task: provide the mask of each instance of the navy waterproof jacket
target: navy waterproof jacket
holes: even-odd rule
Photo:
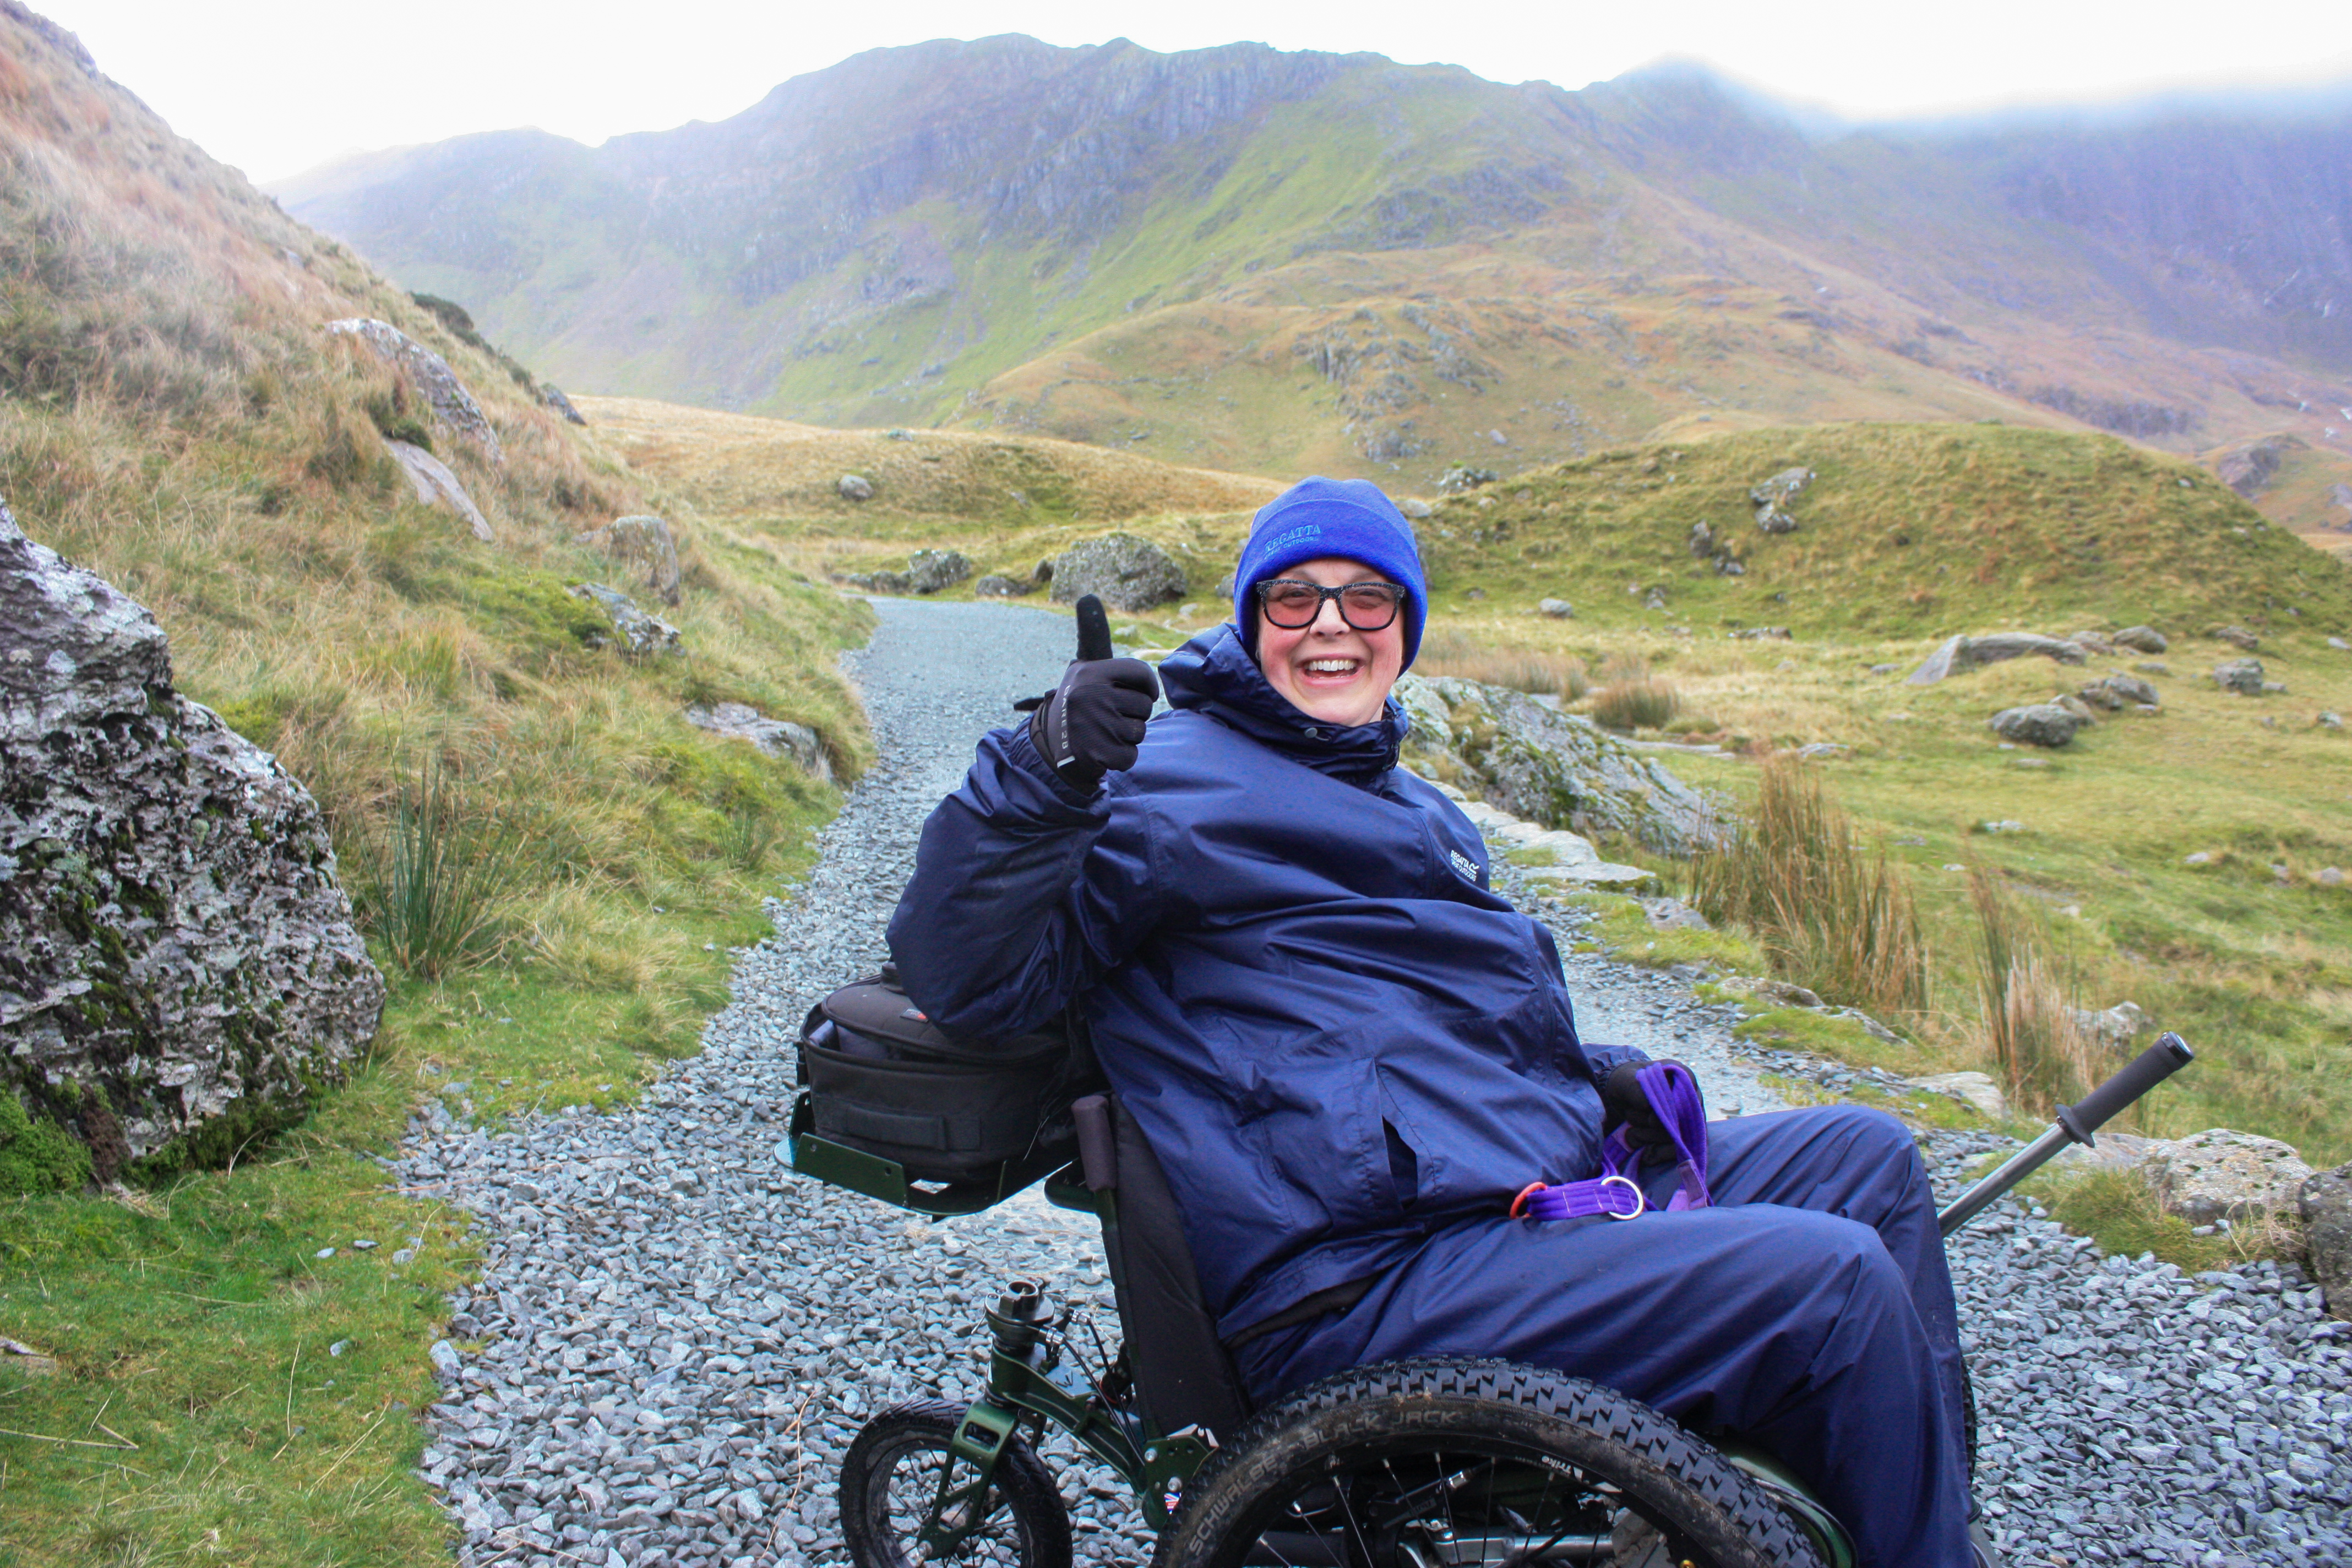
[[[1036,1026],[1083,994],[1099,1061],[1158,1152],[1183,1212],[1208,1305],[1228,1340],[1318,1291],[1381,1272],[1444,1225],[1504,1213],[1522,1187],[1597,1175],[1603,1119],[1598,1083],[1635,1051],[1581,1047],[1551,936],[1489,890],[1481,836],[1444,795],[1395,764],[1407,720],[1392,699],[1381,721],[1347,729],[1317,722],[1279,696],[1228,625],[1196,638],[1160,666],[1171,710],[1150,722],[1137,763],[1087,797],[1056,779],[1021,726],[987,735],[964,784],[931,815],[888,936],[902,984],[940,1028],[959,1038],[1009,1037]]]

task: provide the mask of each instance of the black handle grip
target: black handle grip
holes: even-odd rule
[[[1107,660],[1115,657],[1107,611],[1098,596],[1090,594],[1079,597],[1075,605],[1077,628],[1077,647],[1076,658],[1079,662]]]
[[[1116,1145],[1108,1103],[1105,1095],[1094,1094],[1077,1099],[1071,1106],[1079,1148],[1081,1168],[1088,1191],[1100,1192],[1117,1187]]]
[[[2060,1106],[2056,1118],[2071,1138],[2086,1145],[2093,1143],[2095,1131],[2194,1058],[2194,1053],[2176,1033],[2166,1032],[2150,1047],[2074,1106]]]

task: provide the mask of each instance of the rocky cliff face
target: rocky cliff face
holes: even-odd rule
[[[320,1087],[341,1081],[352,1057],[373,1037],[385,991],[356,931],[316,803],[271,759],[173,689],[165,636],[149,613],[102,580],[26,539],[0,504],[0,1089],[79,1135],[102,1182],[134,1162],[224,1156],[247,1137],[299,1119]]]

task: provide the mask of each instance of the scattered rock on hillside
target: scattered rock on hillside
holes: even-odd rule
[[[1451,467],[1436,482],[1436,488],[1448,494],[1459,494],[1498,480],[1500,476],[1496,471],[1458,463]]]
[[[2003,710],[1990,721],[1990,726],[2002,739],[2023,744],[2054,748],[2068,745],[2083,722],[2074,712],[2053,702],[2020,706]]]
[[[2163,1206],[2196,1226],[2212,1225],[2222,1219],[2235,1220],[2293,1205],[2312,1172],[2292,1146],[2280,1141],[2220,1127],[2151,1145],[2141,1173]]]
[[[1419,773],[1447,781],[1518,817],[1585,835],[1622,832],[1661,854],[1683,855],[1720,843],[1724,827],[1715,806],[1675,775],[1580,717],[1564,715],[1523,692],[1455,678],[1408,675],[1399,681],[1395,695],[1412,721],[1405,755]]]
[[[1785,469],[1752,487],[1749,493],[1757,526],[1764,532],[1777,534],[1793,531],[1799,524],[1788,508],[1815,477],[1811,469],[1798,467]]]
[[[354,337],[383,360],[403,371],[421,392],[436,423],[478,443],[493,462],[503,463],[502,445],[483,410],[442,356],[408,337],[397,328],[374,319],[354,318],[330,321],[324,330],[331,335]]]
[[[855,502],[862,502],[871,499],[874,493],[874,487],[871,481],[863,476],[852,473],[840,476],[836,481],[836,492],[841,498]]]
[[[541,384],[540,394],[542,405],[553,410],[569,423],[584,426],[589,423],[561,390],[551,384]]]
[[[419,504],[442,508],[467,522],[477,540],[487,542],[493,540],[492,529],[455,474],[431,453],[409,442],[382,437],[383,443],[411,484]]]
[[[2023,632],[1993,633],[1968,639],[1968,660],[1972,668],[2026,656],[2042,656],[2064,665],[2082,665],[2087,658],[2084,649],[2071,641],[2041,634]]]
[[[1108,607],[1133,613],[1183,597],[1187,582],[1181,565],[1158,546],[1128,533],[1116,532],[1076,543],[1054,559],[1051,596],[1055,603],[1072,603],[1087,593],[1097,595]]]
[[[1574,618],[1574,606],[1568,602],[1555,598],[1544,598],[1539,601],[1538,606],[1538,612],[1548,617],[1560,619]]]
[[[2084,647],[2074,642],[2036,633],[2007,632],[1971,637],[1961,634],[1948,639],[1906,679],[1908,685],[1927,686],[1966,670],[2029,655],[2039,655],[2066,665],[2083,665],[2087,658]]]
[[[2074,1023],[2084,1037],[2112,1052],[2126,1054],[2136,1037],[2149,1026],[2145,1013],[2135,1004],[2126,1000],[2106,1010],[2074,1009]]]
[[[697,727],[724,736],[744,740],[769,756],[793,761],[811,775],[829,784],[835,776],[820,736],[807,725],[768,718],[748,704],[728,701],[708,707],[691,706],[685,710],[685,719]]]
[[[2339,1319],[2352,1320],[2352,1161],[2331,1170],[2314,1173],[2304,1181],[2298,1192],[2298,1206],[2304,1224],[2310,1267],[2323,1289],[2329,1310]]]
[[[333,849],[313,797],[270,757],[173,688],[167,639],[149,612],[106,582],[26,539],[0,503],[0,1089],[81,1137],[100,1182],[115,1180],[127,1162],[170,1150],[197,1160],[224,1156],[253,1135],[298,1121],[318,1088],[337,1083],[377,1028],[384,994],[339,883]]]
[[[2264,689],[2264,669],[2258,658],[2227,660],[2215,666],[2211,677],[2222,689],[2244,695],[2261,696]]]
[[[675,535],[662,518],[649,514],[620,517],[604,526],[575,535],[573,544],[597,550],[614,561],[643,566],[646,587],[667,605],[677,605],[681,599],[681,578]]]
[[[678,629],[645,612],[627,595],[605,584],[587,583],[572,585],[568,592],[600,607],[610,621],[623,652],[633,658],[683,652],[682,637]]]
[[[2079,630],[2069,634],[2063,639],[2083,649],[2087,653],[2105,656],[2115,654],[2116,647],[2105,634],[2089,630]]]
[[[2232,645],[2251,653],[2259,650],[2259,638],[2254,633],[2242,626],[2232,625],[2214,627],[2209,634],[2211,637]]]
[[[996,574],[982,575],[975,583],[973,591],[978,597],[1017,597],[1034,592],[1037,584],[1033,582],[1025,582]]]
[[[920,594],[937,593],[971,576],[972,569],[971,562],[960,552],[952,550],[922,549],[915,552],[908,556],[907,575],[914,592]]]
[[[2112,640],[2120,647],[2152,655],[2160,655],[2168,650],[2168,640],[2162,633],[2148,626],[2136,626],[2116,633]]]
[[[1948,1095],[1968,1104],[1990,1120],[1999,1122],[2008,1121],[2011,1110],[2000,1088],[1990,1075],[1976,1071],[1961,1071],[1903,1079],[1906,1088]]]
[[[2068,693],[2055,699],[2055,705],[2072,715],[2085,726],[2095,725],[2098,721],[2096,710],[2079,695]]]
[[[2115,711],[2129,707],[2158,706],[2160,700],[2157,689],[2147,682],[2131,675],[2114,673],[2098,681],[2082,688],[2077,694],[2082,700],[2095,707]]]
[[[1714,983],[1721,989],[1736,994],[1748,995],[1774,1005],[1818,1009],[1826,1005],[1819,994],[1809,988],[1792,983],[1767,977],[1733,975],[1720,978]]]
[[[2216,464],[2216,476],[2242,497],[2251,500],[2263,492],[2276,472],[2284,458],[2291,451],[2307,449],[2306,444],[2292,435],[2275,435],[2249,442],[2222,455]]]
[[[1434,513],[1429,502],[1419,498],[1407,496],[1398,498],[1395,502],[1401,513],[1411,521],[1425,521]]]

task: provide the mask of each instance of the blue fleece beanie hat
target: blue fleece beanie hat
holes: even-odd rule
[[[1426,611],[1425,580],[1411,525],[1384,493],[1370,481],[1309,477],[1292,487],[1256,513],[1234,575],[1234,616],[1244,647],[1255,657],[1256,585],[1304,562],[1325,557],[1340,557],[1362,563],[1409,590],[1402,610],[1403,668],[1412,668],[1422,638]]]

